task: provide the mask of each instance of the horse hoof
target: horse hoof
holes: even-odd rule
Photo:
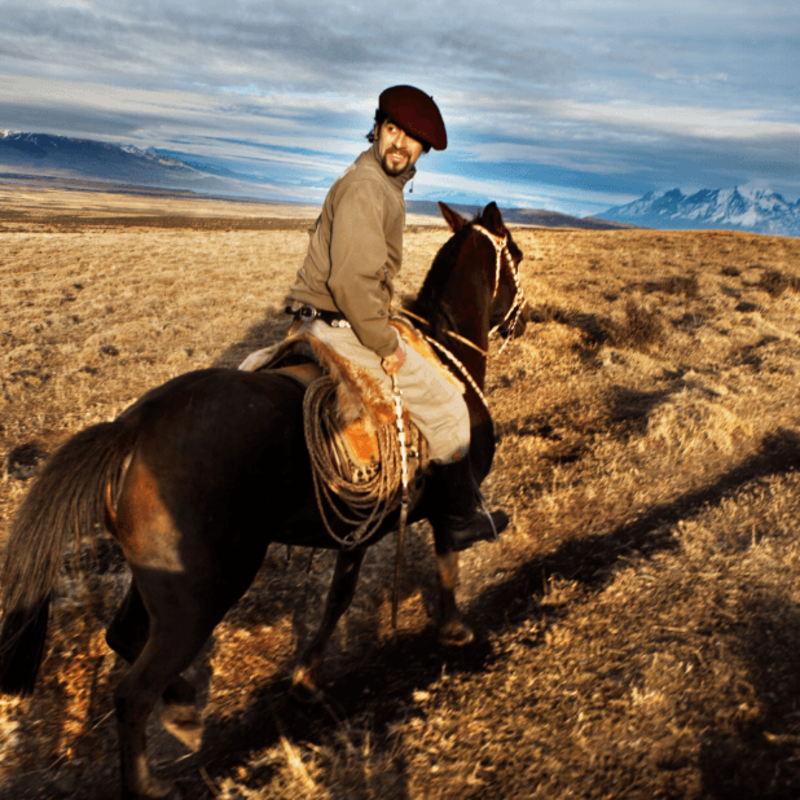
[[[192,752],[196,752],[200,750],[204,727],[199,718],[195,705],[190,706],[171,704],[164,706],[160,719],[165,730],[177,739]]]
[[[179,786],[163,782],[152,778],[148,783],[146,788],[137,792],[123,791],[122,796],[123,800],[184,800],[184,795]]]
[[[474,633],[467,625],[460,621],[443,625],[439,633],[439,641],[441,645],[462,647],[470,643],[474,640]]]
[[[314,704],[320,701],[321,695],[316,683],[315,677],[305,666],[298,665],[295,669],[293,674],[292,683],[289,694],[292,699],[304,704]]]

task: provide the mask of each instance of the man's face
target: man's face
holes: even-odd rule
[[[423,144],[407,134],[389,118],[381,125],[379,131],[376,125],[376,136],[383,169],[389,176],[396,176],[413,167],[423,150]]]

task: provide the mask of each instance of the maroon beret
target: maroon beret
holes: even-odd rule
[[[381,94],[379,100],[379,108],[410,136],[439,150],[444,150],[447,146],[447,134],[441,114],[432,97],[412,86],[402,85],[385,89]]]

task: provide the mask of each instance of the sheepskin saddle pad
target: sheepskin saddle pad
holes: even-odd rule
[[[377,431],[382,426],[397,426],[391,390],[372,376],[367,371],[336,354],[332,349],[308,332],[301,331],[290,335],[280,343],[250,354],[238,368],[246,371],[275,370],[295,378],[307,387],[317,378],[324,374],[329,375],[335,383],[335,418],[348,453],[355,467],[368,469],[376,467],[380,459]],[[391,324],[396,328],[406,344],[414,348],[463,392],[465,388],[441,363],[429,344],[417,330],[401,321],[392,319]],[[313,363],[286,366],[297,361],[298,355]],[[404,415],[407,431],[411,425],[406,411]]]

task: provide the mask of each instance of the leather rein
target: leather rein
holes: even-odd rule
[[[472,229],[486,237],[493,244],[496,254],[495,283],[492,298],[492,302],[496,298],[499,288],[501,275],[504,267],[508,268],[516,289],[514,299],[504,319],[490,330],[489,336],[491,336],[504,326],[513,315],[512,331],[516,325],[526,301],[519,279],[519,275],[508,246],[508,233],[503,237],[496,236],[482,226],[473,223]],[[470,384],[485,406],[488,406],[485,396],[465,367],[450,351],[434,339],[425,335],[426,340],[454,364],[459,372]],[[453,331],[445,330],[449,336],[479,352],[487,361],[490,356],[489,352],[480,347],[470,340]],[[429,321],[405,309],[399,309],[400,314],[413,318],[430,327]],[[498,354],[500,355],[508,342],[508,337],[502,345]]]

